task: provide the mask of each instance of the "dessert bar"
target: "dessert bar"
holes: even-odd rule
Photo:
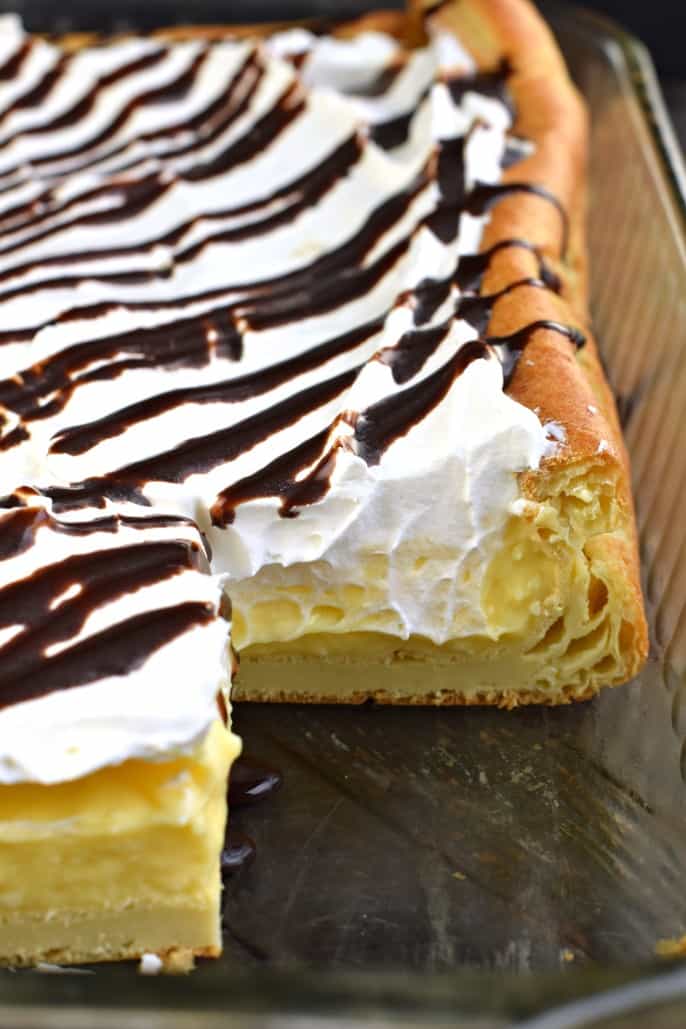
[[[44,39],[27,35],[14,17],[0,20],[0,821],[0,959],[11,962],[104,960],[156,953],[169,965],[219,951],[220,854],[226,816],[226,776],[241,744],[224,723],[232,663],[228,631],[242,659],[233,697],[246,700],[518,705],[583,699],[638,672],[647,650],[628,466],[613,402],[588,325],[585,238],[586,114],[546,26],[527,0],[449,0],[368,17],[323,33],[318,27],[184,28],[137,36]]]

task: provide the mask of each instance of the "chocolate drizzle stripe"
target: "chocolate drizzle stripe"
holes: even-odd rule
[[[16,670],[4,662],[0,666],[0,706],[7,706],[116,676],[123,677],[138,669],[159,649],[193,628],[208,624],[215,617],[212,607],[203,603],[187,602],[168,608],[150,611],[129,618],[83,640],[52,657],[47,657],[40,647],[30,648],[21,667]]]
[[[78,634],[92,610],[125,594],[166,579],[183,570],[200,567],[198,547],[181,541],[145,542],[127,546],[75,555],[55,564],[42,567],[27,578],[16,580],[0,590],[0,628],[23,623],[30,638],[38,640],[44,649]],[[3,668],[14,659],[21,660],[24,638],[22,633],[0,649],[0,662]],[[53,609],[53,601],[73,585],[78,585],[80,592],[73,598],[65,600],[58,608]]]
[[[257,61],[255,53],[251,52],[217,99],[186,121],[142,134],[136,138],[137,143],[151,144],[159,140],[165,141],[164,157],[167,162],[172,158],[191,154],[196,148],[208,146],[245,111],[262,79],[263,70]],[[117,178],[144,162],[140,156],[131,162],[117,165],[105,186],[89,191],[79,191],[70,200],[57,203],[53,187],[48,186],[38,198],[43,207],[37,212],[35,208],[36,201],[11,209],[10,213],[16,218],[23,210],[26,225],[39,225],[79,204],[99,196],[103,191],[117,186]],[[71,171],[89,170],[100,161],[125,154],[132,144],[123,141],[107,148],[95,156],[81,160]],[[179,135],[194,130],[196,134],[193,143],[170,143]],[[245,77],[254,72],[252,86],[238,99]],[[0,227],[6,228],[7,210],[0,219]],[[46,168],[41,168],[41,181],[46,181]],[[45,238],[36,233],[29,241]],[[150,146],[150,156],[155,156],[155,148]],[[74,222],[67,222],[66,227],[79,222],[77,218]],[[25,243],[12,244],[14,250]]]
[[[282,510],[287,509],[298,484],[298,475],[321,457],[330,433],[330,426],[274,460],[251,475],[237,481],[219,494],[211,509],[212,523],[216,526],[223,527],[233,522],[238,505],[250,500],[276,496],[281,497]]]
[[[376,465],[389,446],[427,416],[443,399],[456,379],[474,361],[488,356],[487,348],[481,340],[465,343],[445,365],[413,386],[393,394],[373,405],[359,415],[355,428],[356,452],[370,465]]]
[[[109,164],[116,159],[113,169],[114,174],[128,174],[135,170],[148,158],[157,158],[169,162],[173,159],[185,158],[215,142],[242,115],[247,111],[264,77],[264,70],[257,53],[253,51],[217,98],[196,114],[180,122],[143,133],[136,137],[135,143],[147,145],[143,157],[130,154],[133,144],[127,140],[116,142],[104,149],[100,148],[93,155],[90,150],[77,155],[77,163],[66,169],[69,173],[91,170],[99,171],[98,165],[105,161]],[[50,169],[41,168],[43,175],[52,178],[66,172],[58,166],[50,174]],[[188,131],[194,135],[191,142],[175,142],[175,137],[180,136],[184,140]]]
[[[562,228],[560,253],[563,257],[567,254],[569,243],[569,216],[559,199],[544,186],[523,182],[511,182],[492,185],[479,182],[470,193],[463,208],[472,215],[481,216],[489,212],[494,205],[504,198],[516,194],[528,194],[546,201],[556,208],[560,216]]]
[[[115,437],[130,427],[187,404],[202,404],[213,403],[234,404],[259,396],[320,367],[336,357],[355,350],[372,338],[382,327],[382,320],[378,319],[328,341],[289,360],[269,366],[264,370],[244,376],[205,385],[176,390],[150,397],[85,425],[61,430],[52,440],[50,450],[54,453],[81,454],[106,439]]]
[[[8,57],[0,67],[0,82],[8,82],[17,77],[21,70],[26,60],[32,51],[34,46],[34,41],[30,38],[25,38],[21,43],[15,52]]]
[[[496,350],[503,366],[504,383],[506,387],[510,384],[523,351],[537,333],[544,330],[556,333],[565,337],[578,349],[584,346],[586,341],[584,334],[577,328],[565,325],[553,320],[541,319],[527,325],[509,335],[488,337],[486,343]]]
[[[124,301],[101,302],[69,310],[55,320],[35,324],[30,331],[32,335],[51,325],[82,319],[95,319],[117,309],[140,311],[175,309],[232,295],[246,297],[242,307],[249,308],[248,294],[254,294],[253,304],[283,298],[287,307],[293,306],[293,290],[301,290],[301,300],[315,289],[332,289],[328,280],[341,271],[359,268],[367,254],[406,212],[408,207],[431,182],[427,168],[408,187],[389,197],[373,210],[360,229],[345,242],[302,267],[270,279],[251,280],[168,300]],[[359,271],[363,284],[385,273],[409,246],[410,240],[408,236],[372,266]],[[77,275],[56,278],[40,284],[34,283],[5,292],[0,298],[6,300],[40,288],[64,288],[77,285],[83,280]],[[135,183],[141,195],[139,209],[159,196],[157,175],[146,182]],[[93,281],[145,281],[155,277],[148,272],[133,276],[122,274],[88,276]],[[0,331],[0,344],[17,342],[22,329]],[[333,292],[346,295],[346,285],[333,283]]]
[[[55,62],[52,68],[46,71],[39,81],[17,96],[8,107],[0,111],[0,128],[9,116],[16,112],[36,107],[48,100],[53,90],[63,76],[69,65],[70,59],[69,55],[62,55]]]
[[[115,112],[112,119],[95,134],[84,141],[64,150],[53,152],[43,157],[36,157],[31,160],[31,166],[37,168],[71,159],[98,146],[120,131],[128,122],[135,111],[150,104],[181,99],[189,92],[209,51],[203,50],[192,61],[189,67],[175,76],[172,80],[156,87],[147,89],[130,99],[120,110]],[[24,130],[17,134],[16,138],[48,133],[71,127],[84,119],[95,107],[100,89],[100,82],[94,88],[59,117],[52,119],[48,125]],[[153,54],[132,62],[132,66],[143,66],[155,64],[160,60],[160,55]],[[19,173],[21,168],[17,166],[3,171],[4,177]],[[112,73],[109,78],[116,82],[117,73]],[[3,141],[4,146],[15,137]]]
[[[48,268],[148,253],[159,247],[170,247],[179,244],[199,223],[208,224],[252,213],[258,213],[281,199],[285,202],[281,209],[258,220],[210,233],[191,247],[177,252],[174,259],[177,264],[192,259],[207,246],[221,242],[234,242],[271,231],[283,224],[287,224],[310,206],[320,201],[337,182],[351,171],[361,155],[360,141],[354,136],[348,138],[318,164],[291,182],[263,198],[241,206],[199,215],[184,221],[161,236],[124,246],[99,250],[79,251],[48,256],[41,261],[41,267]],[[92,221],[93,216],[76,216],[73,220],[50,227],[30,240],[31,246],[71,227],[84,225]],[[31,261],[7,267],[0,272],[0,282],[28,273],[35,267],[35,262]],[[27,244],[23,241],[0,249],[0,256],[24,248]],[[126,216],[128,204],[118,207],[120,217]],[[152,195],[152,203],[159,199],[159,195]]]
[[[221,464],[231,461],[271,436],[293,424],[305,415],[330,402],[351,386],[359,371],[358,367],[317,384],[280,402],[226,429],[184,441],[170,450],[122,467],[104,476],[87,480],[71,488],[51,487],[45,490],[45,495],[53,499],[57,510],[79,505],[104,497],[133,499],[140,503],[142,499],[141,489],[148,481],[182,482],[192,474],[205,473]]]
[[[23,129],[4,138],[1,145],[5,146],[20,138],[29,137],[33,135],[46,135],[73,126],[84,119],[93,109],[102,90],[117,82],[155,65],[166,55],[166,51],[162,49],[128,62],[98,79],[93,87],[61,114],[53,117],[49,120]],[[62,61],[62,70],[71,66],[68,62]],[[11,174],[14,169],[9,172],[4,172],[3,175]],[[45,160],[53,160],[52,156]]]

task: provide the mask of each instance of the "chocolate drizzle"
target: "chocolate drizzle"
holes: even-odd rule
[[[528,251],[536,257],[539,265],[538,275],[548,289],[559,294],[561,290],[561,283],[559,277],[548,265],[536,246],[527,240],[514,238],[500,241],[488,249],[473,255],[466,255],[461,257],[456,270],[455,279],[456,284],[465,292],[479,291],[483,277],[495,255],[510,248],[520,248]]]
[[[33,41],[30,39],[25,39],[19,46],[15,53],[10,56],[6,60],[0,67],[0,82],[8,82],[17,77],[24,63],[33,49]]]
[[[186,602],[167,609],[153,610],[129,618],[87,638],[52,657],[46,657],[41,641],[28,640],[16,660],[11,660],[7,645],[2,651],[0,669],[0,705],[6,706],[37,698],[57,691],[70,689],[115,676],[125,676],[141,666],[155,651],[195,626],[206,624],[214,617],[212,610],[204,603]]]
[[[524,182],[509,182],[494,185],[479,183],[471,192],[463,209],[474,216],[482,216],[492,209],[494,205],[504,198],[516,194],[527,194],[540,198],[555,207],[559,214],[562,228],[561,233],[561,254],[564,258],[567,252],[569,241],[569,216],[558,198],[543,186]]]
[[[281,788],[283,779],[280,771],[248,757],[242,756],[234,762],[230,773],[228,793],[228,804],[231,811],[237,808],[256,805],[268,799]],[[221,857],[221,868],[223,877],[231,875],[253,861],[256,853],[256,847],[253,838],[235,830],[231,824],[228,829]]]
[[[440,403],[458,376],[475,360],[484,358],[487,352],[483,342],[476,340],[466,344],[442,367],[413,386],[396,393],[373,405],[358,417],[355,429],[358,454],[370,465],[378,464],[383,454],[391,444],[406,433]]]
[[[114,675],[123,675],[139,666],[153,651],[193,625],[207,621],[213,614],[204,604],[192,603],[136,615],[82,640],[78,639],[87,619],[98,609],[129,593],[163,582],[186,569],[205,570],[208,565],[198,543],[180,540],[146,541],[99,550],[89,549],[54,563],[43,564],[29,576],[16,578],[0,589],[0,630],[18,626],[19,631],[0,647],[0,707]],[[37,534],[57,531],[83,535],[103,531],[103,521],[79,525],[60,524],[43,509],[28,507],[9,512],[0,521],[0,561],[12,560],[37,545]],[[164,524],[179,524],[181,520],[163,519]],[[154,517],[148,527],[160,524],[160,518]]]
[[[501,290],[493,294],[487,295],[476,295],[466,294],[462,297],[457,306],[457,316],[472,325],[481,336],[485,335],[494,307],[498,300],[522,288],[547,289],[544,280],[528,277],[509,284]]]
[[[523,351],[537,332],[544,330],[556,333],[565,337],[578,349],[585,345],[585,337],[581,331],[573,327],[564,325],[552,320],[543,319],[534,322],[509,335],[497,337],[493,336],[488,338],[487,343],[496,350],[503,366],[504,381],[506,386],[511,382],[518,362]]]
[[[512,67],[509,59],[505,58],[492,70],[484,70],[470,76],[463,75],[451,77],[448,81],[448,85],[453,101],[458,104],[462,102],[467,93],[471,92],[497,100],[507,108],[513,118],[515,114],[514,106],[508,86],[508,80],[512,72]]]
[[[241,757],[234,762],[231,771],[229,784],[228,801],[231,808],[248,806],[261,802],[274,794],[282,786],[282,775],[278,770],[248,757]]]

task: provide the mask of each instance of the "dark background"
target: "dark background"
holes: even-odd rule
[[[668,104],[683,145],[686,149],[686,0],[576,0],[579,5],[589,7],[616,20],[644,41],[654,57]],[[53,29],[67,31],[74,28],[125,28],[132,20],[143,28],[178,19],[180,10],[187,10],[192,21],[193,4],[186,0],[118,0],[108,4],[92,0],[69,0],[51,5],[44,0],[0,0],[0,12],[19,11],[30,29],[45,29],[46,11]],[[359,13],[361,7],[402,6],[402,0],[348,0],[202,0],[203,19],[211,21],[254,20],[259,18],[300,17],[311,16],[314,10],[321,14],[342,17]]]
[[[640,37],[649,48],[656,63],[669,108],[684,148],[686,149],[686,0],[583,0],[583,5],[608,15]]]

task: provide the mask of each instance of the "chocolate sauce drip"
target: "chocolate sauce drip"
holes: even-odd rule
[[[266,800],[281,788],[283,779],[280,771],[248,757],[241,756],[233,765],[230,771],[228,793],[228,803],[230,811],[240,807],[251,806]],[[226,877],[236,872],[254,859],[257,847],[251,837],[236,831],[230,826],[227,831],[221,858],[222,877]]]
[[[232,875],[252,862],[256,855],[256,846],[251,837],[245,834],[229,830],[226,836],[220,859],[221,874],[223,878]]]
[[[190,602],[159,610],[151,611],[128,619],[81,641],[51,657],[46,656],[42,645],[36,645],[31,638],[26,642],[23,660],[19,663],[5,661],[6,647],[3,651],[3,661],[0,665],[0,706],[7,706],[46,695],[56,691],[70,689],[115,676],[125,676],[140,667],[156,651],[195,626],[207,624],[215,617],[212,608],[204,603]]]
[[[409,137],[410,126],[415,113],[414,110],[407,113],[382,122],[376,123],[370,127],[370,136],[374,142],[385,150],[389,150],[399,146],[406,142]]]
[[[413,319],[416,326],[430,322],[436,312],[449,298],[452,286],[452,278],[440,279],[442,280],[428,278],[421,281],[415,289],[412,294],[405,294],[398,299],[401,303],[410,298],[413,306]]]
[[[437,179],[441,194],[441,200],[432,214],[427,218],[426,223],[431,230],[442,242],[449,243],[457,237],[460,219],[465,199],[465,181],[464,160],[466,137],[441,140],[438,156]]]
[[[266,799],[274,794],[282,786],[282,774],[276,769],[249,757],[240,757],[234,763],[231,769],[229,782],[228,801],[230,808],[252,805]]]
[[[302,502],[302,497],[299,493],[300,480],[296,477],[320,457],[330,434],[329,427],[274,460],[251,475],[237,481],[219,494],[211,509],[212,522],[215,526],[224,527],[234,521],[236,509],[240,503],[261,498],[277,496],[281,498],[281,513],[291,512],[295,506],[296,498]],[[322,482],[322,492],[315,498],[319,500],[326,490],[327,482]]]
[[[35,107],[46,101],[66,70],[70,62],[70,55],[63,55],[56,62],[53,68],[46,72],[39,82],[17,97],[8,108],[0,114],[0,127],[7,118],[13,113]]]
[[[545,283],[547,288],[557,293],[561,291],[561,283],[559,278],[548,266],[536,246],[527,240],[514,238],[501,241],[490,248],[474,255],[467,255],[460,257],[455,276],[455,282],[463,292],[471,291],[475,292],[479,289],[484,275],[488,268],[493,257],[501,251],[511,248],[518,248],[528,250],[537,258],[539,265],[539,278]]]
[[[417,329],[405,333],[395,345],[384,348],[378,354],[378,360],[390,367],[395,382],[402,385],[411,380],[422,368],[428,359],[435,351],[448,334],[450,330],[450,321],[436,327]]]
[[[32,39],[28,38],[18,47],[16,52],[9,57],[0,67],[0,82],[7,82],[15,78],[19,73],[22,67],[32,50],[34,44]]]
[[[542,280],[529,277],[511,283],[498,292],[488,295],[466,295],[461,298],[458,304],[456,313],[458,317],[468,322],[482,336],[486,333],[493,309],[498,300],[511,293],[525,287],[530,288],[547,289],[546,283]]]
[[[505,151],[501,160],[501,169],[508,170],[529,156],[529,151],[527,145],[527,141],[519,139],[515,137],[509,137],[507,141]]]
[[[37,511],[21,507],[10,515],[0,518],[0,562],[15,557],[29,549],[34,544],[36,529],[47,521],[47,515],[41,510]]]
[[[520,193],[524,193],[538,197],[553,205],[559,213],[562,225],[561,253],[563,257],[567,254],[569,239],[569,220],[567,212],[558,198],[543,186],[529,183],[515,182],[510,183],[490,184],[479,183],[471,190],[462,209],[475,216],[482,216],[492,209],[495,204],[505,197]]]
[[[458,104],[462,102],[467,93],[471,92],[497,100],[507,108],[513,118],[515,113],[512,98],[507,84],[513,68],[506,57],[499,64],[495,69],[478,72],[472,75],[462,76],[455,76],[448,79],[447,84],[453,101]]]
[[[29,439],[29,432],[23,427],[17,427],[0,438],[0,452],[7,451]]]
[[[442,367],[415,385],[381,400],[359,415],[355,429],[355,438],[358,445],[357,452],[368,465],[378,465],[382,455],[395,440],[403,436],[441,402],[458,376],[475,360],[485,357],[488,353],[483,342],[476,340],[467,343]]]
[[[294,53],[288,54],[284,59],[290,63],[295,70],[300,71],[303,67],[309,55],[308,49]]]
[[[544,319],[536,321],[509,335],[496,337],[490,337],[485,341],[496,350],[503,366],[504,386],[508,386],[512,380],[519,360],[523,351],[537,332],[543,330],[555,332],[564,336],[578,349],[584,346],[586,341],[582,332],[576,328],[564,325],[555,321]]]

